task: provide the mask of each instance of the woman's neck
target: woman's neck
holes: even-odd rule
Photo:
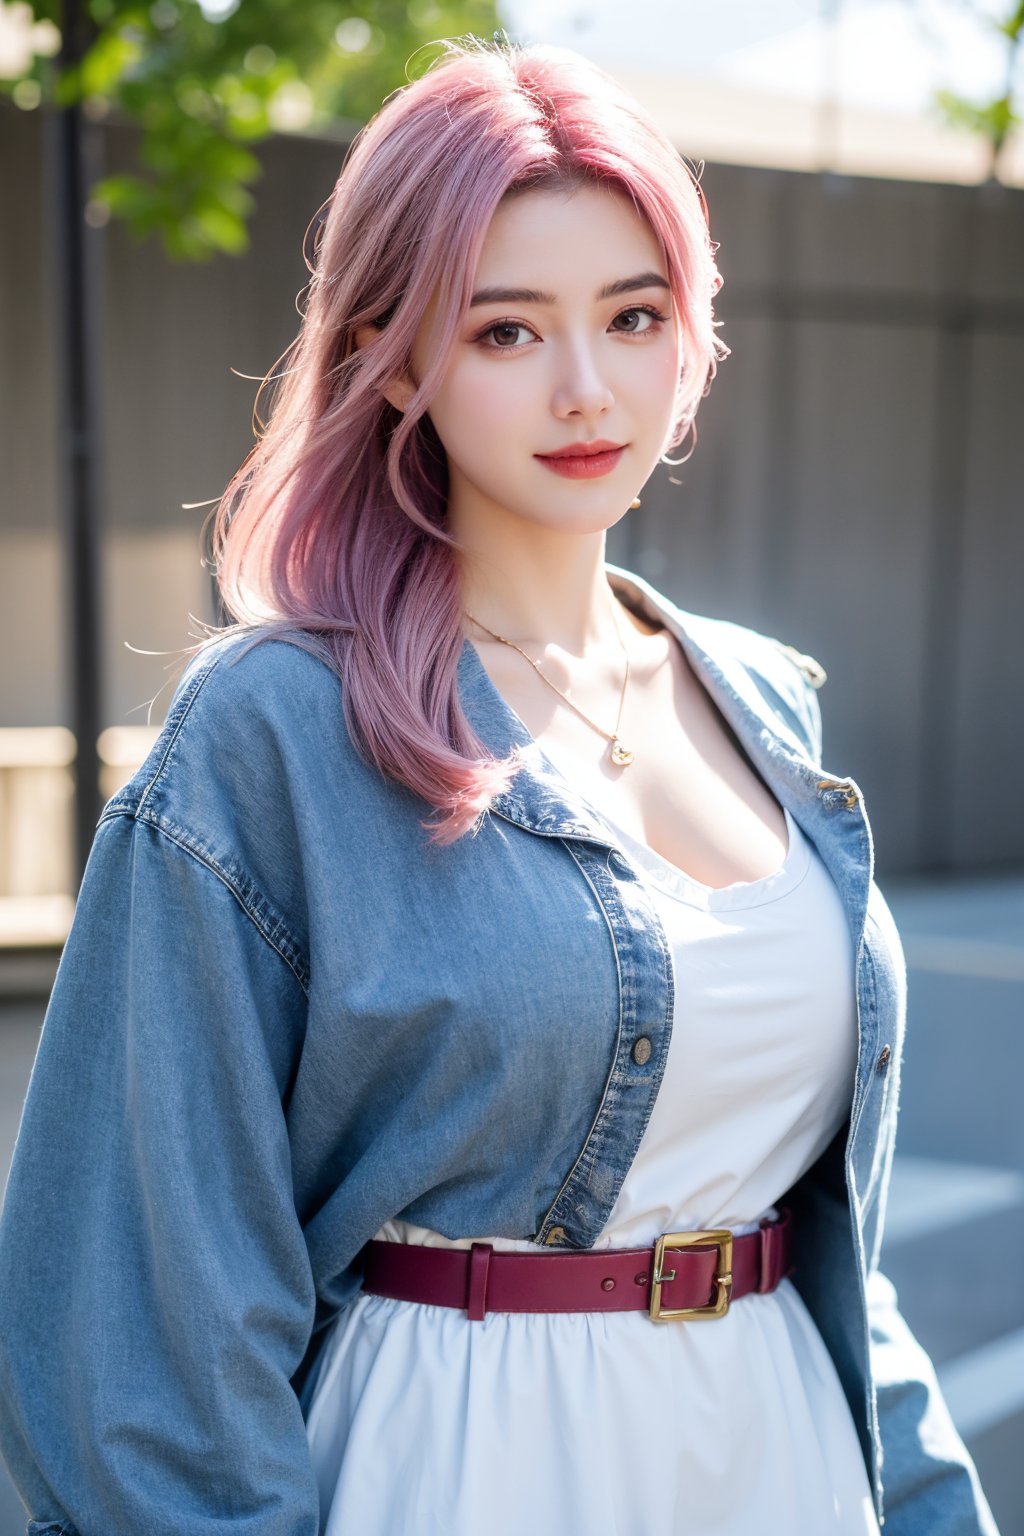
[[[469,616],[463,621],[471,639],[482,641],[480,625],[533,654],[552,646],[578,658],[607,647],[620,648],[619,632],[649,634],[659,628],[636,617],[615,596],[606,577],[603,536],[599,543],[576,539],[563,559],[553,562],[550,550],[541,549],[544,539],[524,551],[505,552],[500,560],[476,554],[460,559],[464,610]]]

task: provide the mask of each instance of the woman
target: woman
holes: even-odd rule
[[[894,1137],[905,998],[900,940],[872,876],[872,839],[858,786],[821,766],[816,662],[744,626],[684,613],[637,576],[605,562],[605,540],[661,457],[685,438],[720,357],[711,305],[719,283],[700,190],[672,148],[609,79],[566,52],[465,43],[392,99],[358,139],[326,210],[305,314],[266,433],[223,497],[216,530],[219,582],[239,627],[203,646],[183,677],[153,754],[103,812],[33,1071],[0,1234],[2,1445],[37,1534],[146,1536],[430,1536],[434,1533],[865,1533],[965,1536],[996,1530],[974,1469],[877,1261]]]

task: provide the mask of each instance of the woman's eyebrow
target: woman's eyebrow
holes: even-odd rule
[[[496,302],[513,303],[532,303],[552,306],[557,303],[557,296],[534,289],[493,286],[476,290],[470,302],[470,307]],[[596,295],[597,301],[649,287],[657,287],[669,291],[670,285],[660,273],[649,271],[632,277],[620,279],[603,286]]]

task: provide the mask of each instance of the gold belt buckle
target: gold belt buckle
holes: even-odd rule
[[[733,1233],[729,1228],[697,1231],[664,1233],[657,1238],[654,1247],[654,1261],[649,1315],[654,1321],[721,1317],[728,1311],[733,1279]],[[713,1245],[718,1249],[718,1257],[715,1276],[715,1298],[709,1305],[689,1308],[663,1309],[661,1305],[662,1284],[675,1278],[675,1270],[665,1273],[663,1269],[665,1251]]]

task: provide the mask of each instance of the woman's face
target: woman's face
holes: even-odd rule
[[[665,263],[655,236],[625,194],[586,184],[573,192],[536,191],[513,195],[501,203],[489,226],[474,284],[474,298],[428,414],[447,453],[450,473],[449,514],[457,537],[479,512],[502,515],[566,532],[592,533],[617,523],[663,453],[671,431],[681,359]],[[595,443],[613,444],[620,452],[574,462],[585,474],[556,472],[548,458],[570,447]],[[426,373],[432,310],[427,313],[413,352],[415,377]]]

